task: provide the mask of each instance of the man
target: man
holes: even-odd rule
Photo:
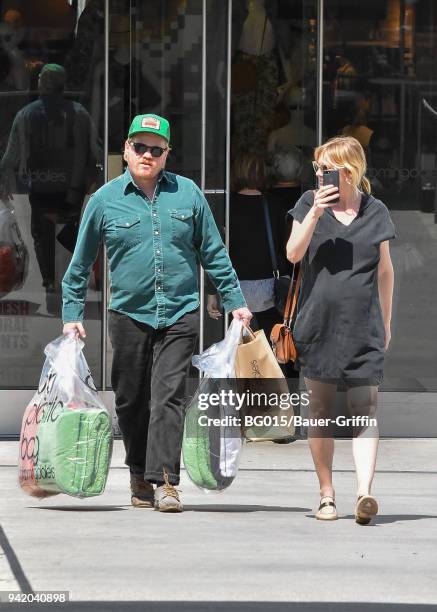
[[[29,189],[29,201],[31,208],[31,232],[44,287],[46,292],[47,310],[55,315],[60,309],[56,303],[55,270],[55,251],[56,223],[69,223],[74,230],[73,243],[89,178],[88,173],[92,161],[100,158],[95,130],[90,116],[83,106],[64,97],[66,70],[58,64],[44,64],[38,78],[39,98],[21,109],[15,117],[9,137],[7,148],[0,164],[0,198],[12,199],[14,173]]]
[[[85,210],[72,260],[63,281],[63,331],[86,337],[82,322],[88,275],[102,239],[107,246],[111,283],[111,301],[109,307],[109,333],[113,349],[112,382],[116,400],[116,412],[126,451],[126,463],[130,469],[132,504],[137,507],[154,507],[160,511],[182,511],[182,505],[175,487],[179,482],[180,460],[184,418],[184,389],[191,358],[197,341],[199,322],[199,295],[197,283],[197,266],[198,260],[215,283],[227,311],[232,311],[234,317],[248,323],[252,316],[246,305],[238,281],[208,205],[201,191],[192,181],[164,170],[170,147],[170,127],[167,120],[156,115],[147,114],[134,117],[124,149],[124,157],[128,167],[124,174],[101,187],[90,200]]]

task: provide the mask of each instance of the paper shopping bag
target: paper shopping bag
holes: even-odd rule
[[[246,328],[241,335],[239,344],[237,348],[235,363],[235,374],[239,381],[239,393],[246,393],[246,399],[241,410],[242,432],[247,440],[277,440],[293,436],[295,431],[293,420],[294,413],[288,385],[283,373],[274,356],[263,330],[253,332],[250,328]]]

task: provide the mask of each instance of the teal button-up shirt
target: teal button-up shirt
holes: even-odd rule
[[[89,274],[101,243],[106,245],[109,265],[111,295],[109,309],[116,310],[157,329],[171,325],[184,314],[199,306],[198,263],[202,265],[219,291],[225,310],[229,312],[246,305],[238,280],[208,204],[201,191],[192,180],[166,171],[161,172],[152,202],[135,184],[130,173],[127,169],[124,174],[104,185],[90,198],[83,215],[73,256],[62,282],[63,296],[63,322],[82,321]]]

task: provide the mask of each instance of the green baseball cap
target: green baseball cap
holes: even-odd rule
[[[63,66],[53,63],[46,63],[42,68],[39,75],[40,79],[40,83],[43,89],[50,91],[62,91],[65,85],[66,79],[66,72]]]
[[[168,121],[164,118],[154,114],[142,114],[134,117],[128,132],[128,138],[138,133],[152,133],[161,136],[170,142],[170,126]]]

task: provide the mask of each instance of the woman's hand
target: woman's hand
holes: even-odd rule
[[[391,332],[390,325],[386,326],[385,327],[385,350],[386,352],[388,348],[391,340]]]
[[[294,264],[300,261],[304,256],[307,250],[319,219],[324,212],[324,209],[336,205],[339,195],[339,191],[337,187],[332,185],[326,185],[319,188],[314,194],[314,203],[310,210],[301,223],[296,220],[293,220],[292,231],[286,247],[287,259]]]
[[[379,299],[381,308],[381,312],[384,323],[385,335],[385,350],[387,350],[391,339],[391,332],[390,325],[392,313],[392,305],[394,282],[394,277],[393,266],[391,260],[389,248],[389,240],[380,243],[380,257],[378,265],[378,285]]]
[[[312,209],[314,215],[318,218],[323,214],[325,209],[333,206],[338,203],[339,191],[337,187],[333,185],[327,185],[325,186],[321,186],[315,193],[314,199],[314,203]]]
[[[220,312],[219,305],[217,295],[218,294],[213,294],[215,295],[208,295],[207,300],[207,311],[209,315],[212,319],[218,320],[222,315],[221,310]]]

